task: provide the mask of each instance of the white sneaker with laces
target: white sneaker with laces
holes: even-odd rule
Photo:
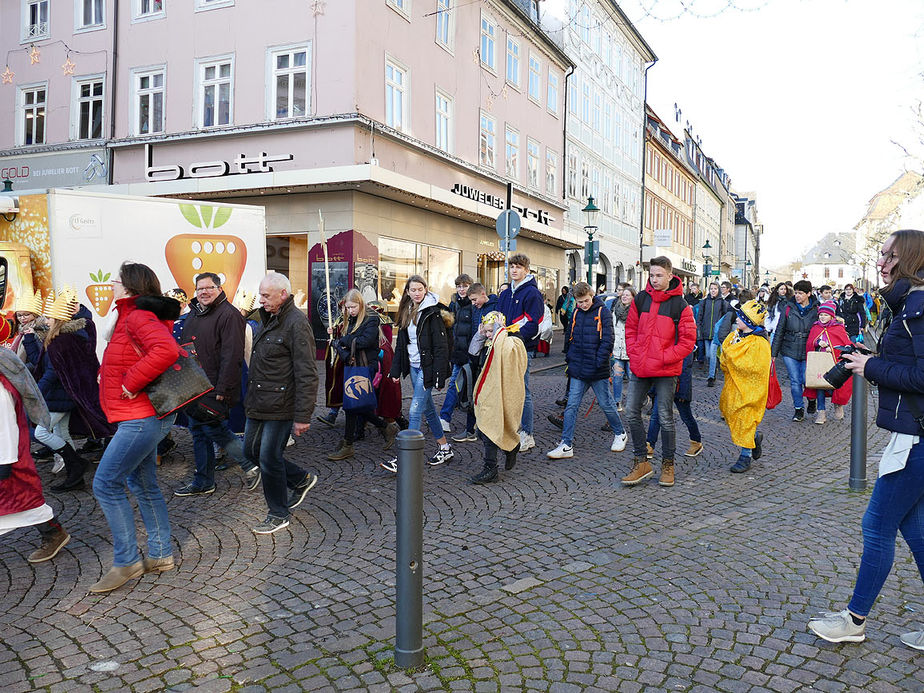
[[[900,638],[902,643],[914,649],[920,650],[924,650],[924,630],[912,632],[903,634]]]
[[[520,452],[524,452],[536,446],[534,438],[531,434],[529,434],[522,431],[520,433]]]
[[[450,422],[446,420],[441,418],[440,421],[442,428],[443,432],[451,432],[451,424]]]
[[[832,612],[826,613],[819,617],[811,618],[808,624],[808,628],[819,637],[829,642],[835,643],[846,642],[862,642],[865,638],[865,631],[866,619],[859,625],[855,624],[848,609],[840,612]]]
[[[625,450],[627,443],[627,435],[624,431],[624,433],[615,435],[611,447],[611,451],[617,452],[621,452]]]
[[[556,448],[547,453],[547,457],[551,459],[558,459],[573,458],[573,447],[566,445],[562,440]]]
[[[450,462],[454,458],[454,454],[451,448],[447,446],[446,448],[440,448],[428,461],[428,465],[435,466]]]
[[[54,453],[53,457],[54,463],[52,469],[52,474],[57,474],[65,469],[65,465],[63,457],[59,453]]]
[[[397,473],[397,457],[381,462],[379,466],[385,470],[392,473]]]

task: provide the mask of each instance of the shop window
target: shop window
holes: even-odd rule
[[[396,315],[404,289],[409,277],[417,274],[422,276],[427,280],[430,290],[437,294],[442,302],[448,304],[455,290],[454,279],[459,274],[461,265],[461,253],[455,250],[384,237],[380,237],[378,245],[379,251],[379,293],[387,303],[389,313]]]
[[[293,295],[297,297],[297,303],[301,304],[307,296],[308,288],[308,236],[304,234],[285,236],[267,236],[266,244],[267,270],[279,272],[289,278],[292,288]],[[335,265],[341,264],[345,266],[347,263],[335,263],[330,263],[332,288],[337,286]],[[343,273],[347,272],[344,267]]]

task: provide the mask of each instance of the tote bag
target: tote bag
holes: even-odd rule
[[[832,352],[822,351],[813,351],[807,352],[806,365],[806,379],[805,386],[810,389],[833,390],[833,386],[824,379],[823,375],[829,371],[835,364],[835,360]]]
[[[355,353],[355,339],[352,344],[349,362],[344,365],[343,408],[346,411],[374,410],[377,405],[377,401],[370,373],[370,369],[366,361],[365,353],[361,352],[358,360]]]

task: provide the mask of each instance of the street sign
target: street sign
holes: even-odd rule
[[[720,274],[720,270],[718,269],[714,269],[710,271],[710,275],[715,276],[719,276]]]
[[[672,244],[672,230],[668,228],[666,229],[655,229],[653,241],[655,247],[670,247]]]
[[[585,241],[585,264],[588,266],[593,266],[597,264],[599,260],[599,240]]]
[[[521,227],[521,218],[515,210],[509,209],[500,213],[497,218],[496,225],[497,234],[501,239],[508,235],[512,238],[518,235]]]
[[[502,237],[499,241],[500,252],[512,252],[516,251],[517,243],[516,238],[510,238],[508,241],[503,238]]]

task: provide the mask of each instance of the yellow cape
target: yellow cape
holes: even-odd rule
[[[719,408],[729,427],[733,443],[740,447],[753,448],[756,430],[765,413],[768,394],[771,350],[768,340],[759,335],[741,335],[734,329],[723,342],[720,363],[725,376],[724,385],[719,402]]]
[[[509,336],[506,329],[498,329],[487,354],[484,365],[474,387],[474,405],[478,429],[503,451],[512,451],[519,442],[519,430],[525,396],[525,375],[528,363],[526,351],[522,340]]]

